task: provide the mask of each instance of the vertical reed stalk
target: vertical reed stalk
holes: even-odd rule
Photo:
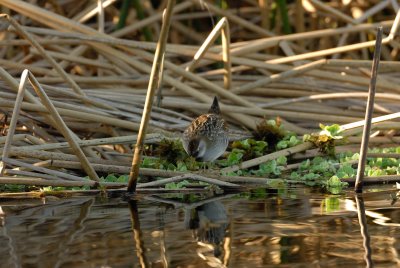
[[[365,118],[365,122],[362,139],[361,143],[360,154],[354,191],[357,192],[362,192],[363,184],[362,180],[364,175],[366,159],[370,133],[371,127],[371,123],[374,106],[374,102],[376,87],[377,73],[379,65],[380,56],[382,41],[382,35],[383,31],[382,27],[378,27],[373,60],[369,90],[369,93],[366,110]]]
[[[231,65],[230,52],[230,42],[231,44],[230,35],[230,29],[228,20],[226,19],[224,26],[221,31],[222,49],[222,57],[224,65],[224,87],[225,89],[229,89],[231,88],[232,80]]]
[[[134,152],[132,164],[129,179],[128,188],[128,192],[132,193],[136,191],[136,186],[137,180],[139,173],[139,169],[145,136],[151,112],[154,95],[156,90],[159,86],[162,78],[163,65],[166,45],[172,14],[173,7],[175,3],[175,0],[168,0],[167,6],[164,12],[164,16],[162,28],[160,34],[160,36],[155,53],[154,59],[149,82],[146,99],[137,140]]]
[[[12,117],[10,123],[9,128],[4,146],[2,155],[2,159],[0,165],[0,175],[2,176],[4,173],[5,167],[6,165],[4,161],[8,156],[10,147],[11,147],[11,143],[15,132],[16,126],[21,108],[21,105],[24,97],[26,84],[28,80],[27,78],[28,74],[28,70],[24,70],[21,76],[21,78],[15,103],[15,105],[13,109]]]

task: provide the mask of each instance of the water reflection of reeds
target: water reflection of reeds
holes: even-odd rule
[[[326,200],[320,196],[311,200],[307,197],[283,198],[274,196],[263,200],[247,200],[237,198],[219,201],[226,213],[222,240],[207,240],[208,235],[216,230],[214,224],[206,222],[207,228],[202,230],[188,228],[185,224],[185,209],[162,204],[139,201],[137,205],[137,215],[140,222],[140,235],[143,242],[143,255],[150,267],[208,267],[215,265],[234,267],[365,267],[363,239],[360,233],[355,200],[350,198],[334,200],[335,208],[328,208],[323,205]],[[4,215],[4,224],[0,229],[0,250],[2,258],[1,267],[41,266],[46,267],[99,267],[103,266],[118,267],[140,267],[137,244],[133,238],[131,216],[127,203],[119,199],[103,200],[94,200],[89,197],[67,200],[56,200],[43,204],[12,206],[3,206]],[[398,204],[391,208],[390,201],[382,199],[373,207],[369,199],[364,200],[367,210],[366,216],[372,251],[372,259],[378,267],[393,267],[399,264],[398,255],[400,249],[398,227],[375,224],[373,216],[379,214],[390,219],[390,223],[400,223]],[[205,215],[204,208],[196,210],[193,206],[191,214],[199,213]],[[215,245],[218,241],[220,254],[215,255]]]

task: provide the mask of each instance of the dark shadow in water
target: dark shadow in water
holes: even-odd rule
[[[361,195],[357,195],[355,196],[357,207],[358,217],[359,221],[361,234],[363,238],[363,246],[365,251],[364,258],[366,263],[366,267],[369,268],[375,267],[372,261],[372,252],[370,244],[370,236],[368,232],[367,220],[366,219],[365,208],[363,199]]]
[[[136,246],[136,250],[137,254],[141,267],[149,267],[147,259],[145,254],[146,248],[145,250],[144,243],[142,237],[142,233],[140,227],[139,214],[136,200],[130,200],[128,203],[130,211],[132,227],[134,241]]]

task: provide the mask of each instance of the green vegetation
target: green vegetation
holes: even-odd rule
[[[335,141],[343,138],[343,136],[339,135],[341,131],[341,129],[340,125],[336,124],[328,126],[326,126],[322,124],[320,124],[320,129],[321,127],[322,131],[318,133],[313,133],[309,135],[304,135],[304,136],[303,140],[312,142],[315,146],[319,148],[322,153],[332,156],[336,155],[335,154]]]
[[[299,183],[309,186],[319,187],[335,194],[340,193],[348,184],[340,179],[355,177],[357,169],[352,166],[357,163],[359,153],[335,153],[335,142],[342,139],[340,125],[325,126],[321,124],[321,132],[303,136],[303,141],[313,142],[319,148],[323,155],[292,164],[294,162],[290,157],[280,156],[275,159],[262,163],[257,166],[232,172],[224,175],[249,176],[271,178],[268,186],[277,188],[281,187],[286,183]],[[265,120],[260,123],[254,135],[258,139],[252,138],[232,142],[227,154],[222,159],[215,161],[213,169],[218,170],[277,151],[296,146],[303,143],[295,134],[284,130],[278,120]],[[198,171],[204,168],[203,163],[197,162],[185,153],[180,140],[163,139],[159,144],[147,146],[141,167],[175,171]],[[365,176],[400,175],[400,158],[377,158],[368,158],[365,172]],[[103,182],[128,182],[128,175],[120,175],[110,174],[99,179]],[[25,191],[39,188],[16,185],[0,185],[0,191]],[[64,190],[90,190],[89,186],[83,187],[45,187],[40,189],[45,192],[50,192]],[[181,189],[193,184],[189,181],[185,181],[168,183],[164,188],[168,189]],[[400,153],[400,147],[376,149],[369,150],[374,153]]]
[[[343,139],[340,126],[336,124],[328,126],[320,124],[321,132],[303,136],[303,140],[313,142],[324,155],[305,160],[288,169],[291,159],[284,156],[261,164],[259,166],[228,173],[227,175],[252,176],[283,179],[270,181],[276,186],[280,186],[283,182],[298,183],[323,188],[332,193],[338,193],[349,184],[340,179],[354,177],[357,169],[352,166],[358,161],[359,153],[335,153],[335,142]],[[228,154],[222,159],[216,161],[214,169],[218,169],[238,164],[244,161],[258,157],[266,154],[295,146],[302,142],[296,135],[283,129],[278,120],[265,120],[259,126],[256,133],[252,133],[259,139],[247,139],[233,142]],[[198,170],[201,166],[192,159],[180,154],[180,141],[163,141],[164,145],[170,144],[168,149],[169,157],[149,157],[144,159],[142,166],[180,171],[188,171]],[[393,158],[368,158],[365,176],[371,176],[400,174],[400,160]],[[393,152],[400,153],[400,147],[385,149],[374,149],[370,152],[380,152],[384,153]],[[185,187],[185,183],[171,185],[174,188]]]

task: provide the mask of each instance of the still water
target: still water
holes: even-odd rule
[[[87,197],[61,198],[51,197],[40,200],[0,200],[0,267],[7,267],[342,267],[400,267],[400,202],[393,202],[396,192],[388,191],[365,194],[362,199],[356,199],[354,195],[346,194],[336,196],[318,193],[306,188],[277,190],[261,190],[251,193],[244,193],[210,197],[205,195],[191,196],[163,195],[143,196],[136,201],[128,202],[121,198]],[[365,224],[362,229],[359,224],[365,219]]]

